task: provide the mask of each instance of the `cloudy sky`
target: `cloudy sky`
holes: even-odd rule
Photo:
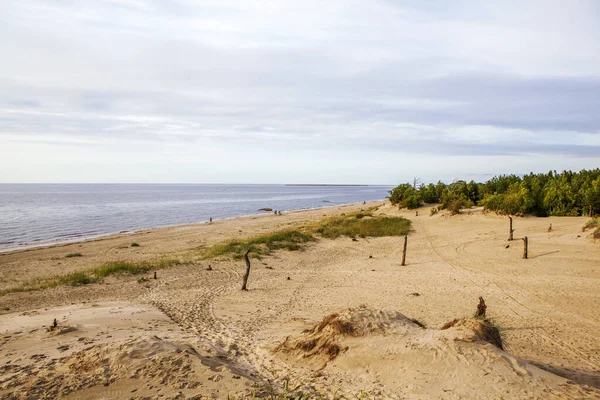
[[[510,1],[280,0],[0,0],[0,182],[113,182],[344,183],[395,184],[419,176],[422,180],[485,179],[494,174],[600,167],[600,2],[571,0]]]

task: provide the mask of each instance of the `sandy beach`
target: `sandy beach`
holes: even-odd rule
[[[522,259],[523,241],[508,241],[508,218],[474,209],[452,216],[443,212],[429,217],[429,207],[419,208],[419,215],[378,201],[373,203],[239,218],[203,224],[157,229],[78,243],[0,254],[0,290],[7,291],[24,283],[93,268],[111,261],[141,262],[176,256],[193,261],[143,276],[110,276],[99,283],[76,287],[60,286],[39,291],[6,293],[0,296],[0,397],[10,399],[45,398],[102,399],[140,398],[241,398],[278,391],[319,393],[328,398],[500,398],[507,399],[600,398],[600,319],[596,310],[600,300],[600,244],[581,229],[587,217],[514,218],[515,238],[529,237],[529,259]],[[245,238],[313,223],[326,217],[378,206],[373,215],[404,216],[412,221],[406,266],[401,266],[402,237],[320,239],[299,251],[281,250],[253,262],[247,293],[240,290],[245,261],[223,256],[208,261],[197,256],[203,249],[232,238]],[[327,339],[314,326],[333,313],[354,323],[354,334],[336,336],[338,353],[333,359],[323,354],[311,355],[284,345],[304,338]],[[441,331],[445,323],[474,315],[480,295],[486,300],[488,315],[499,328],[503,338],[503,351],[474,334],[467,321]],[[82,256],[64,257],[77,252]]]

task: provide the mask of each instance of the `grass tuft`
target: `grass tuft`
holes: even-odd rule
[[[599,217],[595,217],[586,222],[582,228],[582,232],[584,232],[588,229],[600,227],[600,219]]]
[[[141,245],[136,242],[135,242],[131,244],[131,247],[141,247],[139,246]]]
[[[82,254],[77,252],[78,253],[69,253],[65,255],[65,258],[82,257],[83,256]]]

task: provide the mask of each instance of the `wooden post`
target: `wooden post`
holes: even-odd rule
[[[528,257],[528,237],[525,237],[521,239],[524,241],[524,247],[522,259],[527,259]]]
[[[486,316],[486,311],[487,307],[483,298],[484,297],[479,297],[479,302],[475,316],[479,318],[485,318]]]
[[[246,270],[245,274],[243,278],[243,282],[242,289],[243,291],[247,291],[247,282],[249,277],[250,271],[250,266],[251,268],[250,261],[248,255],[250,251],[250,249],[248,249],[244,255],[244,259],[246,264]]]
[[[406,259],[407,247],[407,240],[408,236],[406,234],[404,237],[404,243],[403,250],[402,261],[401,265],[403,266],[407,265],[405,263]]]
[[[514,230],[513,227],[513,220],[511,216],[509,216],[509,236],[508,240],[510,241],[514,240],[513,237]]]
[[[158,272],[154,271],[154,277],[155,281],[157,278],[157,273]]]

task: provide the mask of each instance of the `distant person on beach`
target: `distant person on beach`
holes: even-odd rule
[[[212,217],[209,218],[209,223],[212,223]]]
[[[366,205],[366,201],[363,201],[363,205]]]

